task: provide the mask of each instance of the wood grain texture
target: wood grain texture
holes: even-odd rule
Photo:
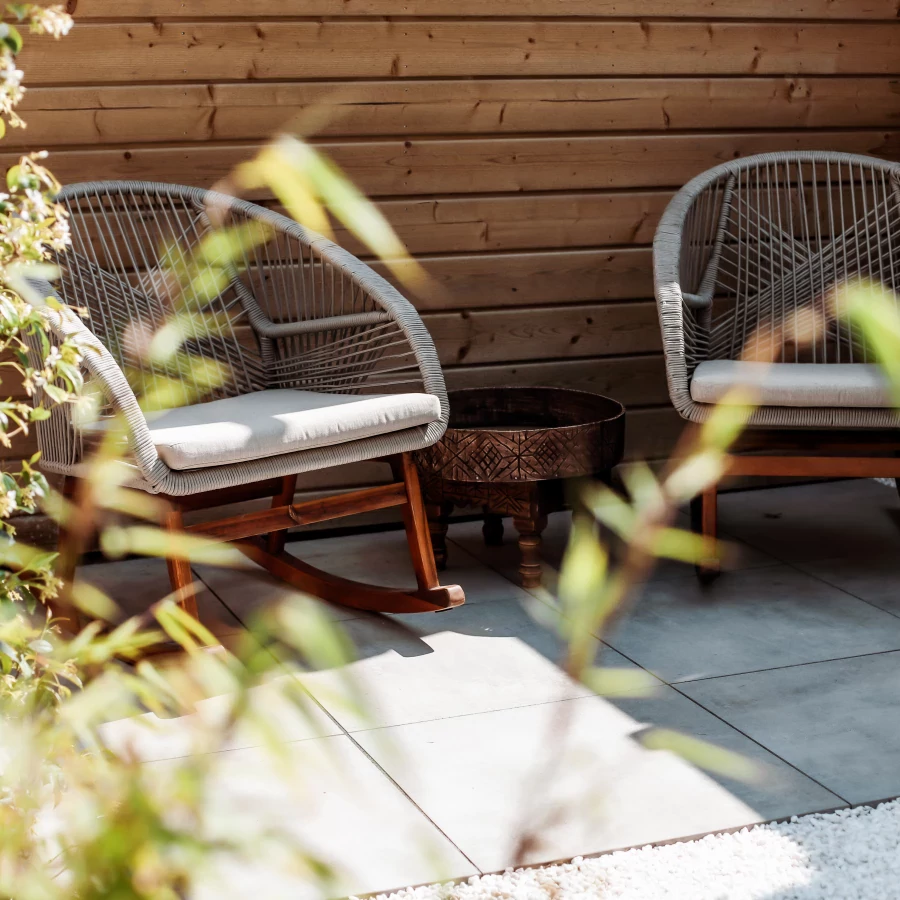
[[[639,460],[663,460],[670,452],[687,425],[670,406],[633,410],[626,417],[626,438],[625,459],[630,461]]]
[[[288,127],[316,133],[316,141],[373,197],[443,290],[413,298],[435,339],[450,387],[510,384],[562,384],[611,394],[628,404],[628,456],[661,458],[682,426],[668,404],[648,251],[657,221],[674,190],[700,171],[723,161],[759,152],[800,149],[842,150],[900,160],[900,25],[898,0],[495,0],[106,0],[76,0],[76,30],[62,43],[33,39],[22,60],[31,89],[23,111],[30,129],[7,137],[5,164],[23,148],[47,146],[61,180],[141,178],[207,186],[219,181],[274,131]],[[386,467],[373,463],[303,476],[300,491],[387,479]],[[339,227],[336,240],[358,255],[366,250]]]
[[[422,256],[421,261],[433,281],[432,289],[424,288],[413,298],[420,311],[444,308],[466,308],[528,306],[540,304],[645,298],[653,294],[650,249],[627,248],[614,250],[578,250],[537,253],[496,254],[488,253],[438,258]],[[383,263],[371,263],[374,269],[392,280]]]
[[[509,385],[556,385],[594,392],[614,397],[628,407],[665,404],[668,398],[663,360],[659,353],[632,357],[589,358],[561,361],[451,367],[445,369],[446,382],[449,390],[482,387],[497,387]]]
[[[875,127],[900,121],[900,85],[894,77],[691,78],[672,80],[653,78],[461,80],[445,81],[388,81],[301,83],[186,84],[37,88],[28,93],[22,107],[28,130],[11,130],[6,139],[7,146],[53,145],[64,135],[66,145],[114,145],[124,143],[173,143],[191,141],[253,141],[279,130],[338,137],[359,136],[508,133],[607,132],[766,128]]]
[[[668,75],[894,74],[900,49],[900,23],[830,23],[620,20],[616,21],[493,21],[339,20],[301,21],[289,19],[275,22],[204,21],[82,25],[47,53],[37,40],[27,45],[21,59],[31,84],[67,84],[75,71],[82,83],[229,81],[280,79],[401,78],[480,76]]]
[[[161,18],[165,17],[222,18],[350,16],[453,17],[670,17],[836,19],[894,19],[897,13],[896,0],[806,0],[802,4],[771,0],[608,0],[485,0],[192,0],[188,6],[184,0],[68,0],[77,20]]]
[[[651,244],[658,219],[674,193],[670,190],[643,191],[619,190],[613,191],[546,193],[522,193],[510,195],[424,197],[381,201],[379,206],[413,253],[468,252],[640,245]],[[825,234],[828,228],[829,192],[824,188],[818,192],[795,192],[792,207],[795,217],[794,226],[801,230],[818,216]],[[348,232],[338,227],[334,239],[363,257],[371,253]],[[839,207],[838,192],[832,192],[831,203]],[[847,193],[843,202],[851,202]]]
[[[34,431],[27,435],[19,435],[13,438],[10,447],[0,446],[0,460],[18,460],[30,458],[38,450],[37,439]]]
[[[787,132],[556,137],[354,142],[326,142],[321,145],[368,194],[382,196],[533,191],[572,191],[614,188],[676,187],[712,165],[754,153],[801,149],[832,149],[900,159],[900,132],[895,130],[811,131]],[[97,179],[148,179],[209,186],[225,178],[235,165],[253,156],[254,146],[212,144],[92,150],[61,150],[50,157],[55,174],[65,183]],[[0,155],[0,164],[9,165],[18,158],[13,154]]]
[[[423,318],[433,336],[443,364],[450,365],[544,360],[659,352],[661,345],[655,302],[644,301],[632,303],[546,307],[523,309],[476,310],[469,313],[427,313]]]
[[[600,247],[610,245],[648,244],[652,241],[657,221],[671,198],[672,191],[633,191],[580,193],[429,197],[382,201],[379,206],[412,253],[500,251],[541,248]],[[352,251],[364,255],[368,252],[347,230],[336,228],[335,240]]]

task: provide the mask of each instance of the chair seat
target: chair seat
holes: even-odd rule
[[[755,387],[759,392],[759,404],[763,406],[790,407],[865,408],[889,408],[894,406],[889,381],[878,365],[857,363],[835,364],[793,363],[768,363],[724,360],[711,360],[700,363],[694,372],[690,385],[691,398],[696,402],[712,404],[722,401],[729,389],[742,385]]]
[[[287,389],[254,392],[235,397],[169,410],[148,418],[151,436],[161,459],[173,470],[188,470],[244,462],[296,451],[330,446],[429,424],[440,419],[441,411],[438,397],[423,393],[380,395],[333,394]]]

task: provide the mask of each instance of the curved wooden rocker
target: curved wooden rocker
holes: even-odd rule
[[[74,309],[87,309],[89,326],[71,310],[45,312],[54,342],[73,337],[84,349],[82,365],[108,402],[99,423],[77,427],[68,407],[57,407],[38,428],[43,470],[65,475],[67,494],[77,494],[87,449],[116,416],[127,423],[128,460],[134,468],[129,487],[164,497],[170,504],[164,527],[235,543],[252,560],[286,582],[326,600],[361,609],[397,613],[444,610],[465,602],[460,587],[439,585],[412,451],[434,444],[445,431],[450,410],[435,347],[417,312],[390,284],[349,253],[284,216],[232,197],[193,188],[137,182],[103,182],[68,186],[59,197],[69,212],[74,245],[61,260],[61,282],[40,287]],[[402,510],[417,586],[408,591],[359,584],[316,569],[283,551],[287,529],[392,506]],[[188,260],[194,247],[223,219],[230,225],[260,223],[269,235],[264,244],[243,250],[243,260],[227,267],[228,281],[215,297],[172,296],[170,269]],[[297,474],[365,460],[382,460],[392,466],[394,483],[295,504]],[[211,391],[191,364],[170,371],[145,354],[146,341],[176,312],[190,319],[191,335],[182,349],[193,359],[216,363],[225,374],[224,382]],[[132,384],[157,377],[184,384],[184,403],[149,417],[141,410]],[[183,512],[268,497],[270,509],[184,527]],[[61,539],[61,574],[71,576],[93,526],[82,521]],[[189,562],[168,559],[170,580],[188,612],[197,615]]]

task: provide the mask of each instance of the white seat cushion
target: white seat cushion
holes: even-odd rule
[[[441,413],[439,400],[430,394],[356,395],[319,393],[299,390],[279,389],[255,392],[236,397],[173,409],[147,417],[151,435],[160,457],[173,470],[187,470],[243,462],[296,451],[329,446],[428,424],[439,420]]]
[[[759,404],[763,406],[849,408],[889,408],[894,406],[889,382],[880,367],[873,364],[851,363],[844,364],[776,363],[713,360],[702,362],[695,370],[690,385],[691,396],[694,401],[709,404],[720,402],[730,389],[739,385],[752,386],[759,391]]]

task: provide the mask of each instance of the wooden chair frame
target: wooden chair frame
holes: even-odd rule
[[[327,601],[361,610],[393,613],[436,612],[464,604],[464,593],[458,585],[441,586],[436,568],[417,470],[409,452],[388,459],[395,480],[390,484],[294,503],[297,475],[238,487],[179,497],[162,497],[170,505],[162,526],[169,532],[204,536],[214,540],[233,543],[248,558],[291,586]],[[403,590],[355,582],[311,566],[284,550],[288,529],[398,506],[401,510],[416,581],[415,589]],[[70,582],[80,557],[96,531],[91,522],[76,531],[63,531],[60,541],[60,576]],[[181,556],[166,559],[171,586],[180,598],[180,605],[194,617],[198,617],[196,598],[191,587],[194,582],[190,562]],[[185,526],[184,513],[262,498],[271,498],[271,508]],[[55,612],[74,626],[79,625],[76,612],[64,600]],[[63,492],[73,498],[79,497],[80,481],[69,476]]]
[[[349,607],[393,613],[436,611],[462,604],[465,596],[458,586],[442,587],[438,581],[413,453],[438,441],[446,429],[450,407],[437,350],[416,309],[383,277],[337,245],[282,215],[244,200],[188,186],[120,181],[68,185],[58,196],[69,215],[73,247],[60,257],[60,277],[54,284],[34,281],[41,296],[56,296],[63,305],[41,308],[51,345],[68,340],[80,348],[83,374],[105,399],[99,418],[123,428],[128,442],[122,449],[132,468],[127,486],[165,499],[168,509],[163,525],[169,532],[202,535],[236,544],[251,560],[300,590]],[[213,458],[203,465],[168,465],[134,390],[161,377],[184,384],[184,404],[238,399],[272,390],[316,395],[366,399],[398,394],[427,398],[428,414],[373,421],[332,435],[333,441],[304,440],[270,445],[244,458]],[[402,510],[417,585],[408,591],[356,583],[313,568],[284,551],[285,533],[291,527],[392,507]],[[98,526],[89,482],[79,482],[97,434],[75,422],[70,405],[51,405],[51,415],[36,427],[43,471],[64,476],[67,495],[86,499],[76,520],[62,536],[60,571],[70,581]],[[393,484],[294,503],[297,475],[375,459],[392,465]],[[189,318],[195,331],[180,349],[191,365],[155,361],[134,337],[161,329],[176,313]],[[224,267],[193,250],[214,232],[218,222],[250,229],[259,236]],[[183,513],[260,498],[270,499],[269,509],[186,527]],[[172,270],[185,259],[211,275],[220,292],[209,298],[189,285],[173,291]],[[185,609],[196,615],[189,560],[175,554],[168,561],[170,580]],[[211,362],[223,376],[213,389],[203,380]],[[32,353],[44,354],[42,339],[30,337]],[[65,614],[74,615],[71,604],[62,603]]]
[[[726,477],[810,477],[826,479],[857,478],[900,478],[900,433],[896,430],[761,430],[755,429],[746,433],[735,447],[730,459]],[[692,530],[713,539],[717,538],[717,501],[719,489],[718,483],[693,500],[691,506]],[[701,580],[708,583],[721,572],[721,559],[713,558],[701,561],[697,568]]]

